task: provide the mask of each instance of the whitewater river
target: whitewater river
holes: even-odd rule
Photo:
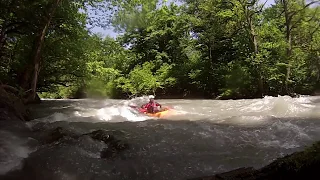
[[[157,100],[162,104],[176,109],[176,114],[162,119],[150,118],[135,112],[128,104],[139,104],[146,102],[147,98],[137,98],[129,101],[111,100],[45,100],[39,105],[34,105],[33,110],[35,120],[26,123],[8,122],[0,122],[0,179],[21,179],[74,180],[137,179],[142,180],[185,179],[209,175],[242,167],[250,167],[259,168],[284,155],[301,150],[305,147],[320,139],[320,97],[307,97],[293,98],[285,96],[283,97],[266,97],[262,99],[240,100]],[[51,144],[39,145],[37,138],[57,127],[61,127],[75,133],[88,133],[97,129],[113,130],[115,137],[128,143],[130,147],[112,160],[100,158],[100,151],[107,145],[84,136],[78,139],[65,139],[61,142],[56,142]],[[24,165],[23,170],[17,171]]]

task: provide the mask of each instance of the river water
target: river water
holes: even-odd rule
[[[152,180],[173,179],[185,179],[209,175],[230,170],[241,167],[250,167],[259,168],[270,163],[277,158],[298,151],[320,139],[320,97],[307,97],[293,98],[284,96],[247,100],[158,100],[162,105],[174,108],[176,113],[163,119],[152,118],[138,113],[127,104],[134,104],[139,105],[147,101],[146,97],[141,97],[130,100],[89,100],[44,100],[42,104],[33,106],[34,120],[27,123],[7,122],[1,122],[0,133],[0,175],[5,179],[17,179],[23,175],[25,179],[83,180],[126,179]],[[86,137],[75,139],[67,139],[62,142],[45,145],[39,145],[36,138],[43,136],[44,132],[51,130],[57,127],[61,127],[75,133],[86,133],[100,129],[111,130],[116,133],[116,138],[125,141],[130,147],[113,160],[100,158],[100,152],[106,145]],[[19,171],[24,164],[29,167]]]

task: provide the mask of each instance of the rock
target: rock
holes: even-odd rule
[[[249,168],[241,168],[227,172],[215,175],[216,176],[209,176],[197,178],[191,179],[194,180],[221,180],[242,179],[248,176],[251,176],[252,173],[255,172],[255,169],[251,167]]]
[[[107,148],[104,148],[100,153],[100,157],[103,158],[113,159],[114,158],[121,152],[129,148],[128,144],[116,139],[110,132],[111,131],[102,130],[98,130],[83,134],[78,134],[72,133],[72,132],[60,127],[58,127],[53,130],[47,134],[43,140],[39,140],[44,144],[47,144],[56,143],[63,138],[72,138],[77,139],[81,137],[82,136],[88,136],[95,140],[105,142],[103,143],[107,144]]]
[[[116,155],[117,155],[124,150],[128,149],[129,147],[127,143],[122,143],[122,142],[118,140],[113,140],[115,141],[111,141],[108,143],[108,147],[103,149],[100,154],[100,157],[103,158],[110,158],[112,159],[116,157]]]
[[[25,104],[37,104],[41,103],[41,100],[37,93],[36,92],[35,99],[33,99],[32,94],[32,92],[30,91],[28,92],[25,94],[24,93],[23,99]]]
[[[41,142],[45,144],[50,144],[58,141],[64,137],[69,137],[76,138],[80,137],[75,134],[62,128],[63,127],[58,127],[56,128],[46,136],[46,138]]]
[[[248,168],[241,168],[231,171],[227,173],[224,173],[217,175],[217,178],[224,179],[230,179],[235,177],[241,179],[245,178],[246,177],[253,175],[251,174],[256,170],[252,167]]]
[[[289,96],[293,98],[297,98],[301,97],[301,95],[296,93],[290,93]]]
[[[192,180],[263,180],[270,179],[274,180],[281,179],[318,179],[318,173],[320,166],[320,141],[310,147],[305,149],[304,151],[294,153],[281,158],[279,158],[270,164],[260,169],[256,170],[252,168],[242,168],[227,172],[218,174],[216,175],[197,178],[193,178]]]
[[[90,133],[85,134],[83,135],[87,135],[89,136],[93,139],[102,141],[106,143],[108,143],[114,140],[114,137],[107,132],[109,131],[103,130],[98,130],[94,131]]]
[[[0,120],[18,119],[21,120],[25,121],[30,120],[29,117],[29,112],[20,98],[13,93],[7,91],[3,88],[0,85]]]
[[[108,145],[108,147],[103,149],[100,154],[101,159],[102,158],[106,158],[113,159],[117,155],[124,150],[129,148],[128,144],[123,142],[119,140],[116,140],[114,136],[109,134],[109,131],[103,130],[97,130],[90,133],[86,134],[83,135],[87,135],[89,136],[93,139],[97,140],[102,141]]]
[[[305,177],[317,177],[320,166],[320,141],[311,146],[307,148],[303,151],[294,153],[278,159],[270,164],[258,170],[255,175],[255,179],[305,179]]]

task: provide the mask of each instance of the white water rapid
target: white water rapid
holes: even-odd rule
[[[184,100],[180,99],[158,100],[158,102],[175,110],[176,114],[162,118],[154,118],[139,113],[128,105],[140,105],[147,101],[146,97],[140,97],[130,100],[95,100],[91,99],[75,100],[44,100],[41,104],[32,106],[35,119],[27,123],[11,124],[7,122],[0,122],[0,179],[17,179],[22,176],[31,179],[73,180],[138,179],[162,180],[167,179],[184,179],[215,174],[241,167],[251,166],[258,168],[268,164],[275,159],[302,149],[316,141],[320,140],[320,97],[307,97],[293,98],[286,96],[247,100]],[[122,152],[112,160],[100,158],[100,152],[106,145],[86,137],[75,139],[67,137],[52,144],[41,144],[39,138],[58,126],[72,133],[82,134],[101,129],[112,131],[115,137],[129,144],[129,148]]]

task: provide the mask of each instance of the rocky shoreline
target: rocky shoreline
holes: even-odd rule
[[[318,179],[318,170],[320,166],[320,141],[315,143],[311,147],[307,147],[304,151],[294,153],[278,159],[266,166],[259,169],[255,169],[250,167],[241,168],[227,172],[205,177],[196,177],[189,180],[247,180],[260,179],[258,180],[267,179]],[[39,145],[44,144],[59,143],[63,142],[65,138],[71,139],[69,138],[75,139],[86,136],[96,141],[104,142],[108,148],[106,148],[101,151],[100,158],[111,160],[130,147],[128,143],[122,141],[117,139],[116,134],[111,131],[103,130],[95,130],[95,131],[82,134],[76,134],[60,127],[44,132],[45,135],[41,137],[34,137]],[[29,121],[29,112],[22,100],[15,94],[7,91],[3,88],[0,87],[0,121]],[[0,177],[0,179],[20,179],[24,174],[18,172],[27,170],[32,173],[32,167],[28,167],[27,160],[22,169],[10,172],[7,175]],[[32,174],[35,179],[39,178],[36,174]],[[41,129],[36,130],[41,132]]]

